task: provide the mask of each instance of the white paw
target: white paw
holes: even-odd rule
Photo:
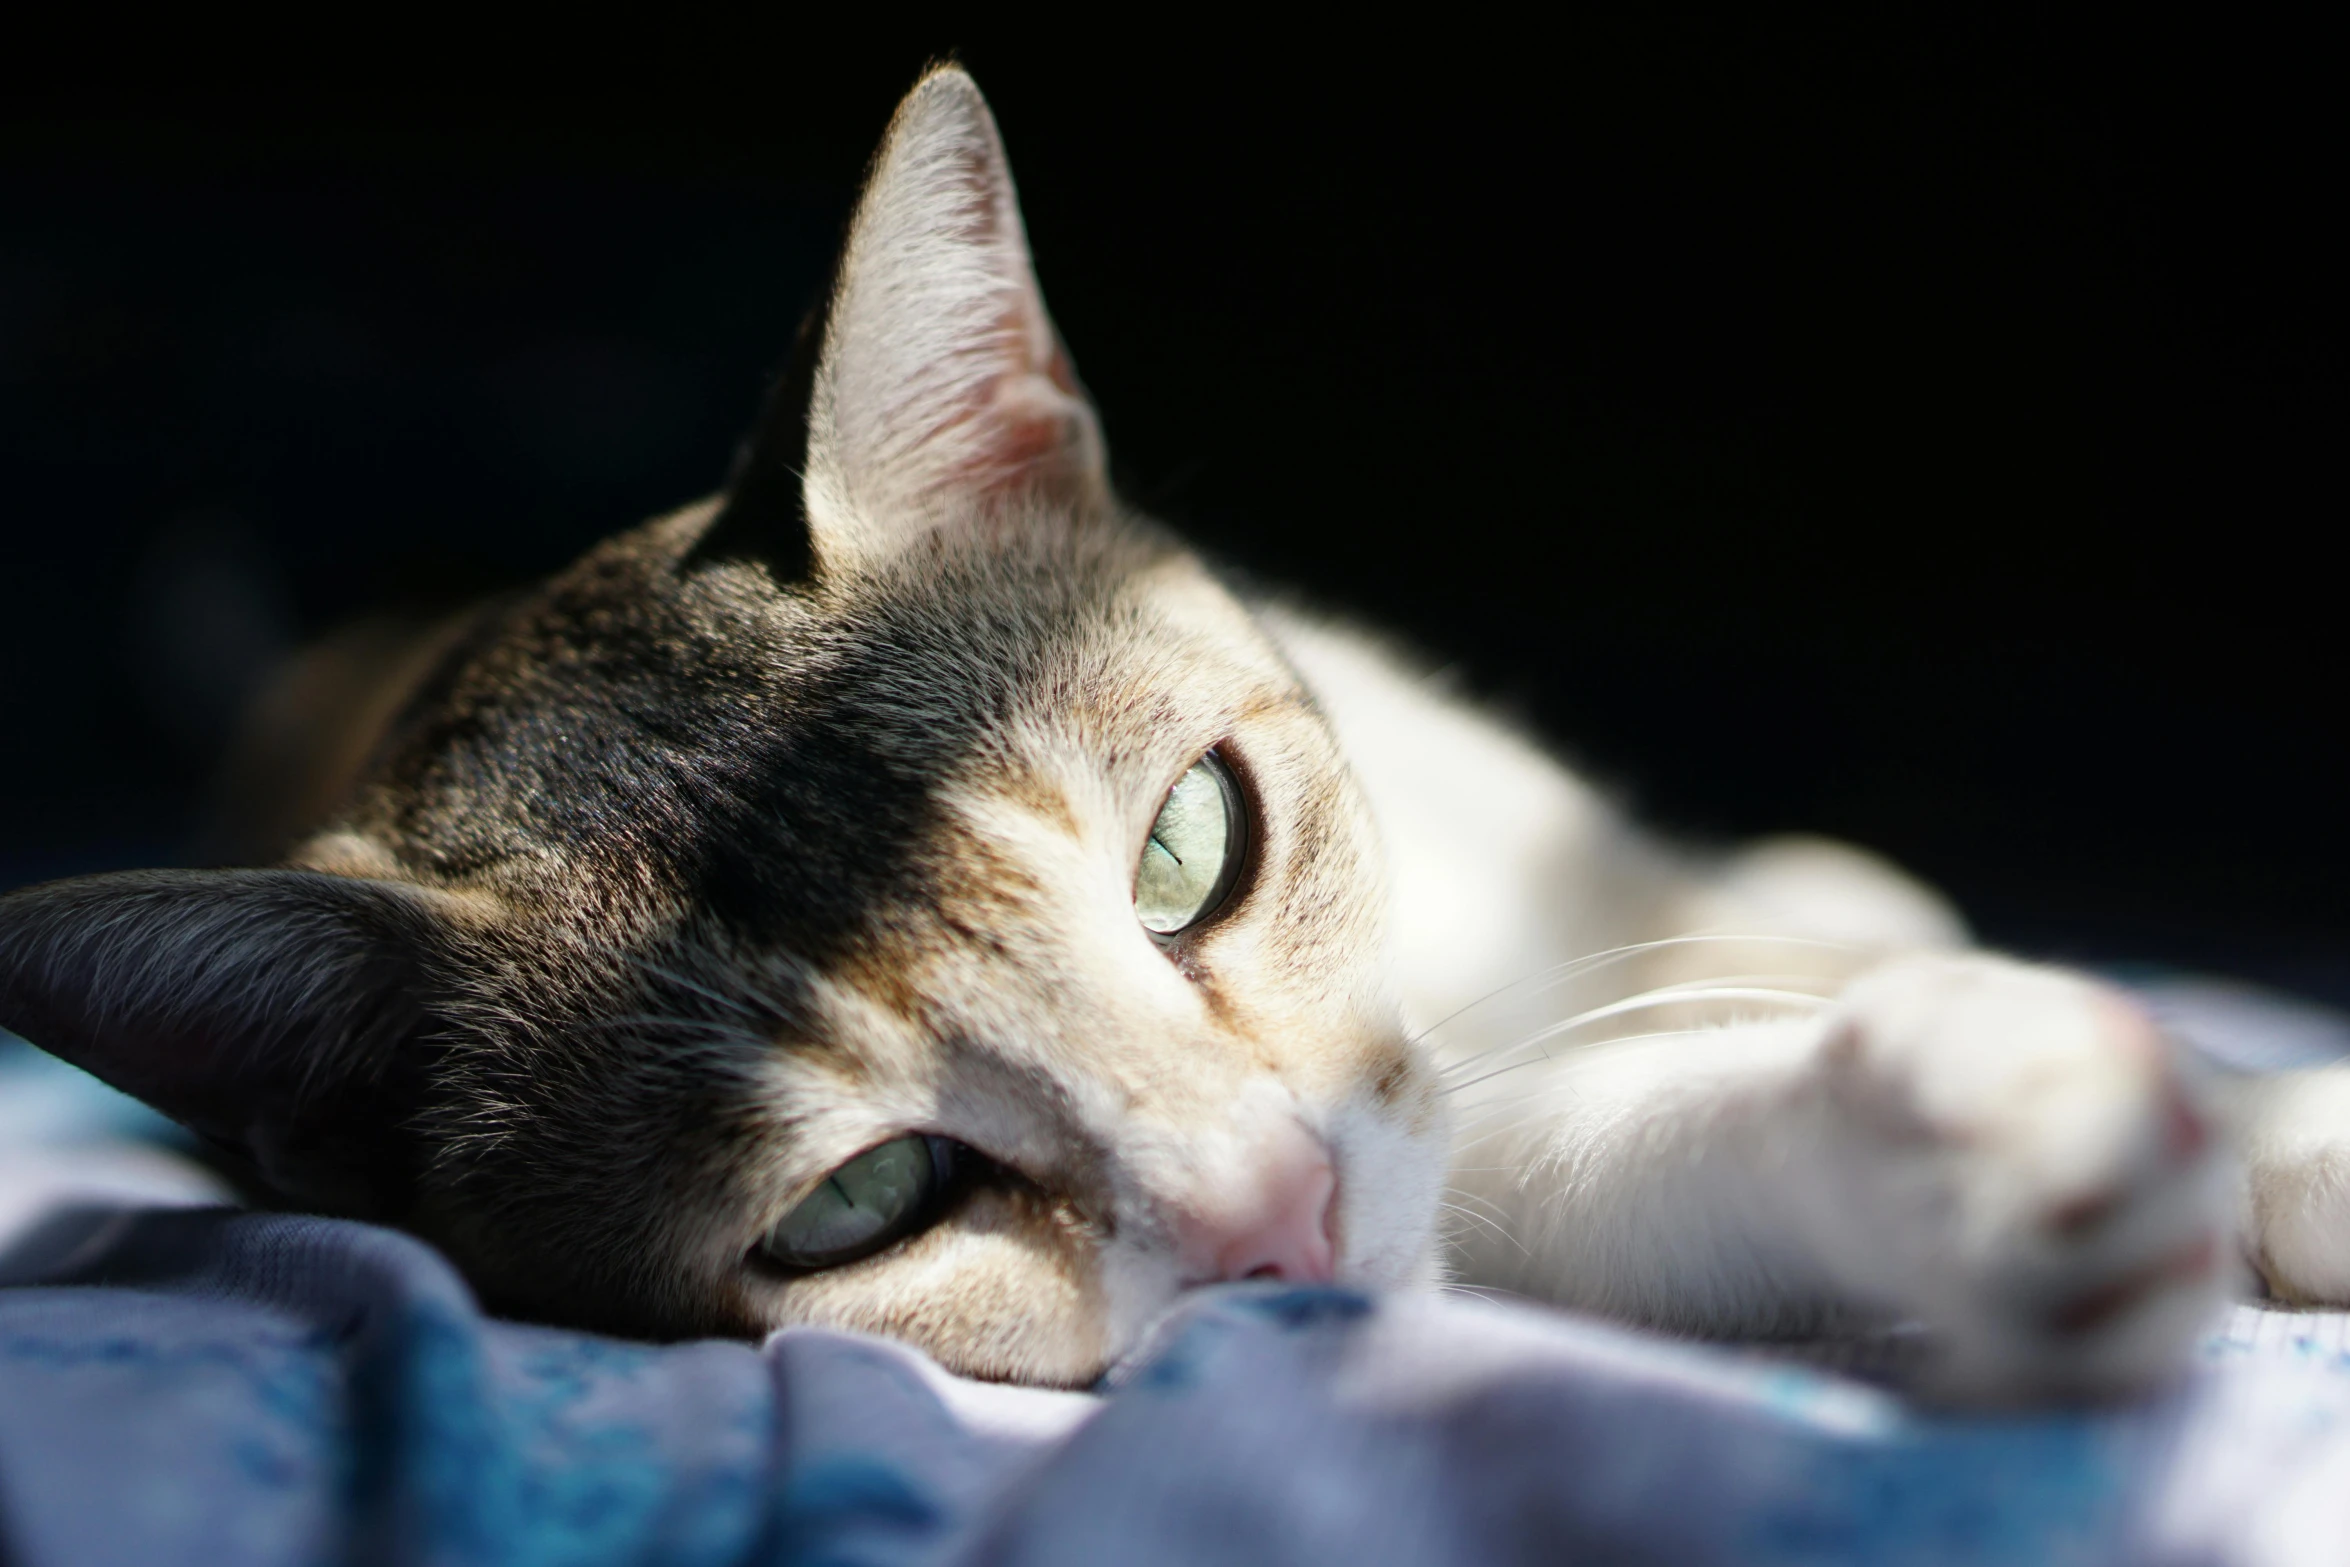
[[[1819,1060],[1829,1139],[1847,1190],[1826,1195],[1815,1218],[1822,1250],[1841,1285],[1868,1301],[1927,1322],[1945,1350],[1935,1372],[1946,1395],[1994,1401],[2033,1396],[2101,1396],[2149,1384],[2175,1371],[2221,1299],[2230,1202],[2225,1170],[2203,1106],[2156,1029],[2124,994],[2075,974],[1974,955],[1908,958],[1866,974],[1838,1001]]]
[[[2250,1083],[2243,1152],[2247,1170],[2248,1234],[2252,1261],[2274,1295],[2296,1304],[2350,1307],[2350,1066],[2263,1079]]]

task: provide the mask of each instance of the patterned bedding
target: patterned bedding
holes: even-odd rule
[[[1095,1393],[1056,1393],[965,1382],[893,1343],[794,1329],[764,1343],[641,1344],[486,1319],[447,1264],[416,1240],[367,1225],[205,1206],[205,1181],[153,1150],[137,1112],[19,1047],[0,1055],[0,1561],[16,1563],[1161,1563],[1427,1563],[1460,1561],[2350,1563],[2350,1316],[2241,1307],[2215,1328],[2179,1386],[2124,1408],[1988,1416],[1929,1411],[1878,1384],[1900,1364],[1903,1339],[1788,1352],[1681,1342],[1501,1301],[1242,1286],[1202,1294]],[[2164,997],[2175,1028],[2246,1065],[2322,1060],[2342,1044],[2339,1019],[2210,990]]]

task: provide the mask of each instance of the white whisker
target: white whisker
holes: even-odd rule
[[[1518,1248],[1521,1252],[1531,1256],[1521,1241],[1500,1224],[1487,1216],[1451,1203],[1438,1203],[1440,1211],[1449,1212],[1482,1225],[1501,1239]]]
[[[1412,1038],[1415,1044],[1462,1016],[1517,990],[1534,991],[1651,951],[1708,943],[1775,944],[1840,951],[1856,951],[1852,944],[1808,937],[1742,934],[1731,932],[1708,932],[1682,935],[1622,945],[1558,964],[1499,987],[1459,1007],[1418,1031]]]
[[[1504,1222],[1508,1222],[1510,1215],[1497,1204],[1479,1194],[1448,1186],[1445,1195],[1480,1204],[1487,1209],[1496,1217]]]
[[[1488,1054],[1506,1055],[1531,1048],[1540,1051],[1535,1059],[1550,1060],[1549,1052],[1539,1047],[1576,1029],[1630,1013],[1693,1001],[1762,1001],[1777,1004],[1795,1003],[1815,1008],[1827,1005],[1827,999],[1811,993],[1757,986],[1706,986],[1700,987],[1667,986],[1589,1010],[1542,1029],[1506,1049]],[[1499,1067],[1462,1082],[1447,1084],[1442,1092],[1454,1093],[1534,1062],[1530,1060]]]
[[[1508,1292],[1486,1287],[1449,1282],[1436,1287],[1439,1293],[1461,1296],[1487,1303],[1505,1303],[1512,1298]]]

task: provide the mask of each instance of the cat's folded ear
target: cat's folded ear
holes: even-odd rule
[[[903,102],[885,135],[822,304],[803,329],[792,367],[778,386],[700,553],[704,558],[754,554],[791,579],[815,570],[847,570],[889,555],[933,529],[1000,513],[1009,504],[1098,507],[1108,496],[1100,425],[1047,313],[1032,267],[1008,163],[991,113],[968,74],[944,66],[929,73]]]
[[[308,872],[231,870],[121,873],[48,884],[0,896],[0,1025],[147,1103],[252,1163],[270,1184],[306,1203],[361,1217],[397,1217],[407,1206],[417,1165],[410,1125],[421,1103],[422,1052],[433,1046],[424,975],[450,927],[444,896],[416,888]]]

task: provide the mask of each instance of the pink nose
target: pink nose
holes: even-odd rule
[[[1286,1124],[1260,1151],[1253,1163],[1256,1177],[1239,1203],[1178,1213],[1178,1241],[1187,1282],[1202,1283],[1246,1279],[1276,1279],[1297,1282],[1330,1282],[1334,1276],[1335,1249],[1332,1233],[1336,1179],[1326,1146],[1301,1128]]]

